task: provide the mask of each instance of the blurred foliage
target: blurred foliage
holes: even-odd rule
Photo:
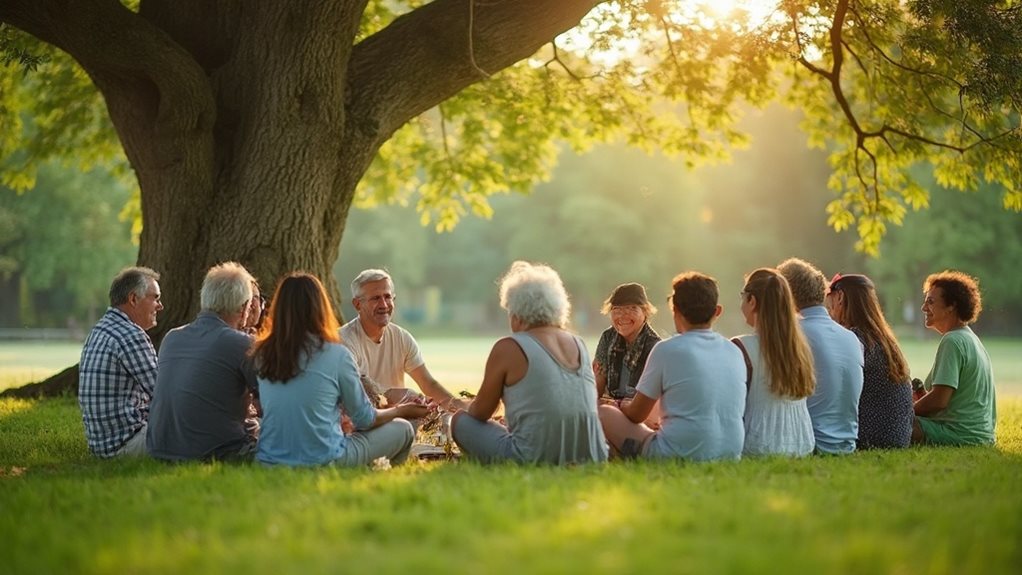
[[[1006,209],[1022,211],[1022,131],[1022,7],[1017,1],[885,0],[782,0],[771,14],[739,9],[723,16],[710,2],[620,0],[599,4],[578,28],[548,44],[530,58],[493,75],[408,123],[384,145],[358,190],[359,205],[415,204],[423,223],[448,231],[466,214],[493,216],[493,194],[528,191],[550,177],[560,152],[567,147],[577,152],[611,140],[678,158],[687,165],[720,161],[748,142],[738,123],[747,105],[762,106],[779,96],[804,114],[803,127],[811,142],[829,152],[831,198],[826,221],[837,230],[856,229],[858,250],[876,255],[884,233],[930,203],[929,190],[918,177],[917,166],[931,165],[940,186],[997,195]],[[124,177],[131,177],[100,98],[87,78],[64,54],[5,26],[0,31],[0,173],[4,185],[21,190],[31,187],[40,164],[51,158],[70,158],[84,170],[102,162]],[[371,0],[363,11],[359,40],[381,30],[396,18],[424,4],[422,0]],[[598,210],[598,200],[577,199],[580,211]],[[31,130],[22,125],[23,115],[35,119]]]
[[[903,227],[892,231],[880,258],[867,262],[867,268],[876,281],[889,317],[915,323],[922,303],[922,283],[927,275],[947,269],[958,269],[979,278],[984,307],[979,323],[984,329],[1007,334],[1018,334],[1022,316],[1022,302],[1018,297],[1022,292],[1022,221],[1015,215],[998,209],[999,198],[989,190],[963,194],[941,187],[924,175],[919,178],[931,192],[930,210],[907,214]]]
[[[901,225],[908,211],[927,208],[930,197],[912,167],[931,164],[942,187],[1000,195],[1004,209],[1022,211],[1018,176],[1022,171],[1022,8],[1015,2],[920,0],[909,2],[786,1],[768,15],[739,10],[722,17],[709,2],[623,1],[600,4],[580,26],[531,57],[443,103],[439,109],[408,124],[384,148],[361,184],[359,199],[362,207],[387,202],[408,203],[415,195],[423,222],[447,231],[468,211],[488,218],[492,212],[489,197],[496,192],[529,190],[534,180],[548,178],[557,154],[556,143],[568,143],[576,152],[617,137],[642,149],[680,157],[688,164],[726,159],[731,150],[746,144],[747,135],[737,127],[745,102],[760,107],[783,91],[786,102],[804,112],[803,128],[814,144],[829,151],[831,175],[827,186],[838,195],[827,206],[827,222],[838,231],[854,227],[859,237],[855,249],[875,256],[890,224]],[[385,24],[386,17],[376,16],[374,30]],[[830,34],[838,20],[840,37]]]
[[[730,334],[746,331],[736,303],[744,274],[759,266],[771,266],[792,255],[802,256],[833,272],[861,266],[862,256],[854,252],[849,234],[834,234],[822,217],[828,198],[822,193],[829,173],[824,154],[807,149],[795,114],[774,106],[748,115],[742,126],[752,136],[750,149],[736,153],[733,164],[692,168],[659,154],[649,155],[623,144],[598,146],[584,154],[566,153],[548,183],[540,184],[527,198],[516,194],[495,197],[493,219],[467,218],[453,232],[437,234],[414,225],[417,217],[412,207],[387,206],[352,211],[336,271],[342,287],[364,267],[389,267],[397,284],[399,315],[420,304],[414,295],[431,286],[441,288],[445,310],[454,315],[443,319],[464,328],[501,328],[506,320],[496,298],[496,282],[515,258],[549,263],[562,275],[575,307],[575,327],[588,332],[606,327],[598,308],[615,285],[635,280],[646,285],[653,303],[661,309],[656,325],[666,333],[673,330],[665,301],[672,276],[686,269],[698,269],[717,277],[726,311],[721,327]],[[399,319],[411,323],[413,314]]]
[[[93,321],[105,309],[110,280],[117,270],[134,262],[138,247],[131,242],[131,223],[118,216],[131,191],[111,175],[100,170],[88,172],[54,163],[40,166],[32,189],[25,194],[0,186],[0,289],[3,301],[0,305],[0,323],[7,326],[64,327],[71,321],[83,325]]]

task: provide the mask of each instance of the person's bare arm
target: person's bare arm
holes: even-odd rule
[[[430,407],[411,401],[406,403],[402,403],[392,407],[376,410],[376,417],[373,423],[372,428],[378,427],[396,418],[413,419],[420,419],[425,417],[428,413]]]
[[[468,405],[453,395],[436,380],[429,371],[426,365],[423,364],[409,373],[409,374],[424,394],[437,403],[443,408],[448,410],[463,409]]]
[[[635,396],[630,400],[623,401],[620,408],[622,412],[628,419],[634,423],[640,423],[645,422],[656,404],[656,400],[649,397],[640,392],[636,392]]]
[[[486,362],[482,384],[476,397],[467,408],[467,413],[477,420],[486,421],[495,413],[499,405],[510,368],[516,356],[523,356],[523,352],[516,342],[510,338],[503,338],[494,345]]]
[[[917,416],[927,416],[932,415],[946,409],[955,390],[954,388],[945,385],[935,384],[930,391],[914,403],[914,411]]]

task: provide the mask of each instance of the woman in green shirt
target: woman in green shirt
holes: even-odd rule
[[[924,301],[922,308],[926,327],[933,329],[942,335],[933,366],[921,389],[917,390],[914,410],[916,417],[913,425],[912,442],[951,445],[982,445],[993,444],[995,440],[996,415],[994,382],[989,355],[980,340],[968,326],[977,319],[982,308],[980,292],[975,278],[957,271],[947,271],[930,275],[924,283]]]

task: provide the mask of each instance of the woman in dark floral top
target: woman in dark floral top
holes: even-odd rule
[[[618,285],[603,304],[602,313],[611,317],[612,325],[601,334],[593,362],[598,395],[618,400],[634,397],[635,389],[653,345],[661,338],[647,323],[657,310],[648,300],[644,287],[636,282]]]
[[[831,281],[826,300],[827,307],[833,319],[857,335],[864,347],[864,382],[859,404],[859,431],[857,449],[907,447],[910,442],[914,413],[909,368],[895,337],[883,315],[873,282],[864,275],[839,275]]]

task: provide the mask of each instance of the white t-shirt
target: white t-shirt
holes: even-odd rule
[[[390,323],[384,328],[382,340],[378,343],[367,336],[357,316],[340,328],[340,335],[343,344],[349,348],[354,356],[360,372],[367,375],[384,389],[404,388],[404,374],[413,371],[424,364],[418,345],[410,333],[396,324]]]

